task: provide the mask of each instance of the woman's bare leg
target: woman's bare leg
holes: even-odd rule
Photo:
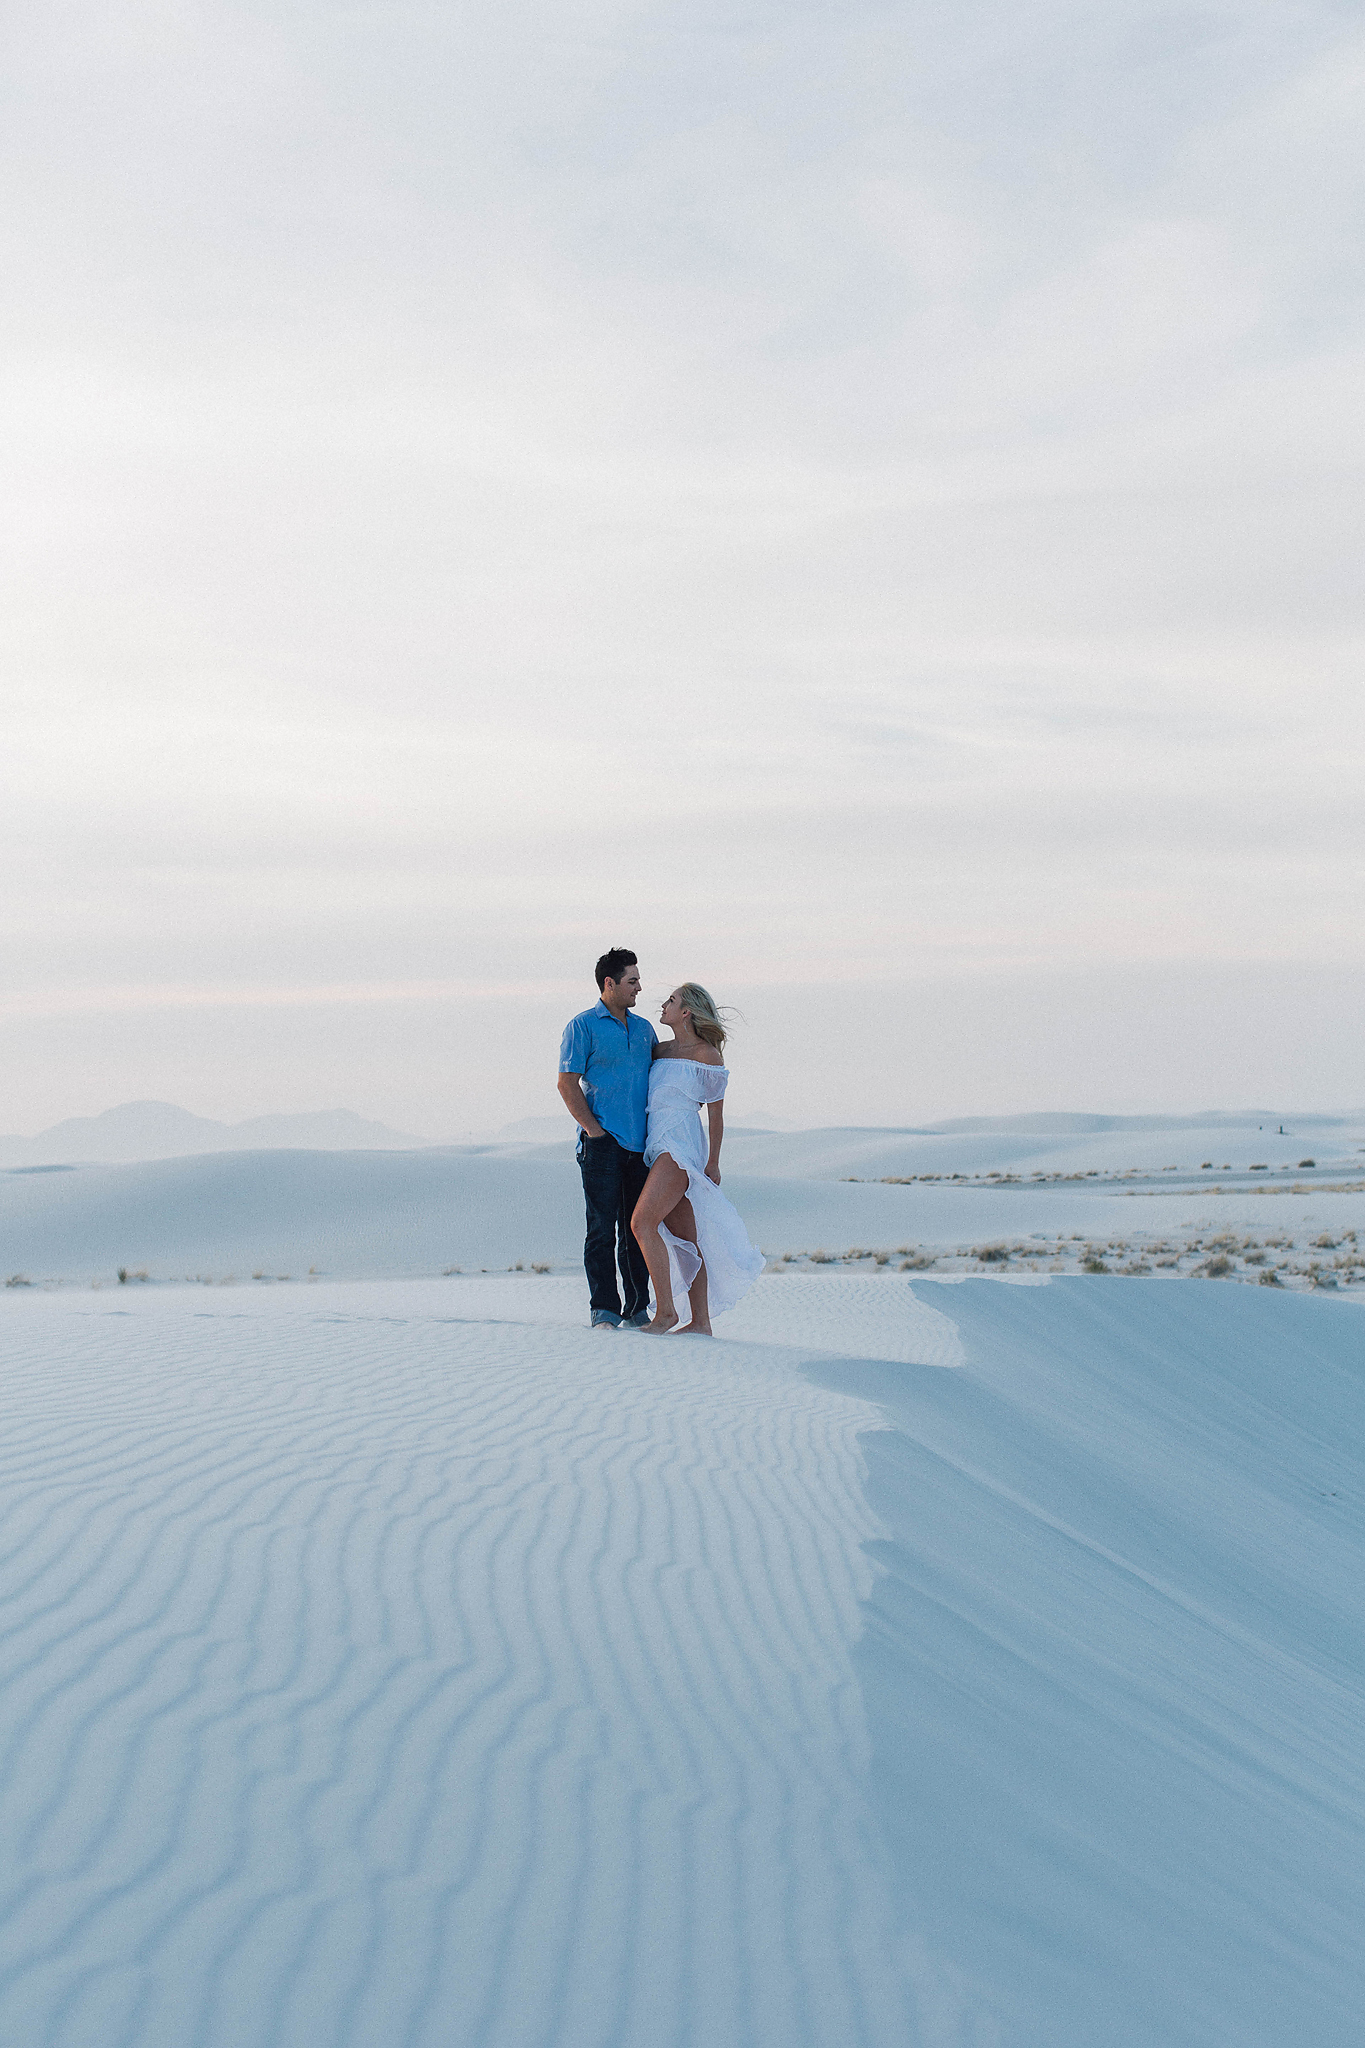
[[[708,1305],[706,1269],[703,1261],[689,1291],[691,1317],[684,1334],[712,1335]],[[664,1219],[666,1227],[677,1237],[697,1246],[694,1212],[689,1199],[685,1197]]]
[[[643,1254],[655,1291],[655,1315],[646,1333],[663,1334],[677,1325],[680,1318],[672,1296],[670,1268],[666,1248],[657,1227],[677,1207],[680,1196],[686,1196],[688,1184],[687,1175],[668,1154],[663,1154],[654,1162],[632,1216],[631,1227]]]

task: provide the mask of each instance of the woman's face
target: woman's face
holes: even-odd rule
[[[660,1015],[661,1022],[676,1033],[686,1033],[691,1019],[682,1004],[679,990],[675,989],[663,1003]]]

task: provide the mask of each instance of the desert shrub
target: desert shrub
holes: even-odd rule
[[[1094,1274],[1107,1274],[1112,1270],[1105,1262],[1102,1256],[1092,1253],[1082,1261],[1082,1271]]]
[[[1270,1269],[1259,1273],[1257,1283],[1263,1286],[1281,1287],[1283,1284],[1277,1271]]]
[[[33,1284],[27,1277],[17,1272],[6,1279],[5,1285],[9,1288],[19,1288],[28,1287]]]
[[[1305,1158],[1298,1162],[1299,1169],[1310,1169],[1316,1167],[1316,1160],[1313,1158]]]
[[[812,1251],[809,1255],[810,1260],[813,1264],[822,1265],[836,1262],[833,1255],[822,1249]]]
[[[1269,1171],[1268,1163],[1254,1163],[1249,1166],[1249,1171],[1254,1172]]]
[[[538,1274],[549,1274],[552,1270],[552,1266],[551,1262],[533,1262],[531,1268],[532,1272]]]
[[[936,1255],[921,1250],[910,1253],[902,1259],[899,1267],[899,1271],[921,1270],[934,1266],[936,1262]]]
[[[1234,1270],[1233,1261],[1220,1251],[1207,1259],[1199,1270],[1205,1277],[1218,1278],[1229,1276]]]
[[[974,1248],[972,1255],[981,1263],[1003,1263],[1008,1261],[1011,1255],[1008,1247],[1004,1244],[996,1244]]]

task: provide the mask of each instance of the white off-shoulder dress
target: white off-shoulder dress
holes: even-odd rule
[[[718,1314],[734,1306],[763,1269],[763,1255],[751,1245],[740,1217],[720,1188],[705,1175],[709,1147],[700,1119],[701,1106],[724,1098],[729,1069],[683,1058],[655,1058],[650,1074],[644,1159],[647,1167],[666,1152],[686,1172],[697,1237],[696,1247],[659,1225],[668,1254],[675,1305],[683,1315],[686,1296],[703,1262],[706,1268],[709,1311]]]

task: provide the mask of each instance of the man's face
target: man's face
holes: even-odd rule
[[[609,976],[604,983],[604,999],[626,1008],[633,1007],[637,1001],[641,990],[641,982],[638,964],[626,967],[619,981],[613,981]]]

